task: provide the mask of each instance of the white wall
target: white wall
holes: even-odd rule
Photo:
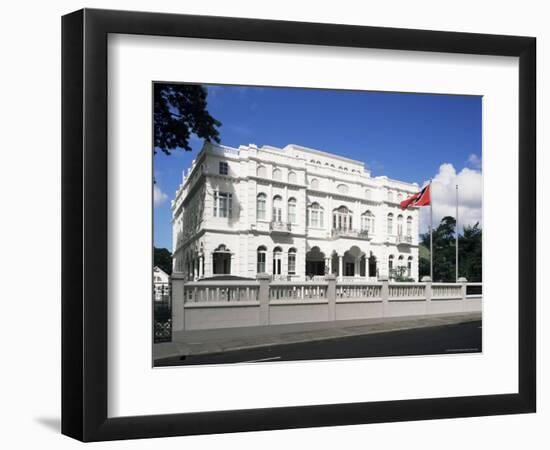
[[[2,315],[1,338],[2,346],[1,421],[4,425],[0,441],[5,448],[80,448],[79,444],[58,434],[60,407],[60,30],[60,15],[84,6],[232,16],[239,16],[494,33],[538,36],[539,112],[539,150],[549,141],[548,118],[542,113],[544,104],[549,107],[550,32],[545,2],[528,0],[522,2],[465,0],[459,3],[432,1],[357,2],[352,0],[310,3],[285,0],[275,2],[206,0],[199,2],[187,2],[131,0],[38,2],[22,0],[5,4],[0,19],[2,54],[2,100],[0,104],[2,131],[0,191],[2,195],[2,246],[1,273],[11,273],[12,266],[19,269],[2,290]],[[318,448],[354,447],[423,449],[524,448],[547,449],[550,400],[548,382],[539,387],[539,413],[535,415],[510,416],[253,433],[98,444],[93,448],[179,448],[183,445],[194,448],[255,449],[300,448],[313,443]],[[540,302],[539,315],[539,380],[548,380],[550,328],[540,326],[548,318],[549,306]],[[539,256],[550,251],[547,237],[539,233]],[[548,152],[540,152],[539,173],[550,164]],[[548,209],[542,210],[542,199],[539,195],[539,219],[549,225]],[[24,316],[28,333],[21,333],[21,321],[12,320],[16,312]],[[544,192],[549,195],[550,183],[544,181]],[[546,263],[538,273],[549,271]],[[548,292],[543,292],[538,298],[548,297]],[[32,120],[32,132],[26,119]]]

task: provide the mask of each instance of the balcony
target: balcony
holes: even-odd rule
[[[292,230],[291,223],[287,222],[281,222],[274,221],[270,222],[270,230],[271,232],[282,233],[290,233]]]
[[[397,244],[401,244],[412,245],[412,236],[410,235],[397,235],[396,238],[396,242]]]
[[[346,238],[353,238],[357,239],[370,240],[371,238],[367,230],[340,229],[332,229],[331,235],[334,240],[341,237]]]

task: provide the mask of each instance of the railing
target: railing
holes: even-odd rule
[[[432,283],[432,298],[438,299],[445,298],[462,298],[462,288],[461,284],[449,283]]]
[[[282,281],[272,280],[269,274],[259,274],[257,280],[221,281],[210,281],[187,282],[176,275],[172,277],[172,321],[167,317],[159,321],[155,313],[155,341],[159,343],[163,339],[169,339],[168,331],[171,327],[175,330],[216,328],[324,321],[438,314],[454,314],[481,312],[482,293],[482,283],[434,283],[430,282],[414,283],[394,283],[386,280],[375,282],[353,278],[349,281],[339,280],[332,274],[326,275],[323,280],[295,281]]]
[[[399,244],[404,244],[402,243],[408,244],[412,244],[412,236],[410,235],[397,235],[396,238],[396,242]]]
[[[327,298],[327,290],[328,282],[304,282],[300,283],[292,282],[294,283],[272,282],[269,287],[269,301],[278,300],[293,300],[297,301],[314,300],[322,300]]]
[[[184,300],[185,304],[215,302],[253,302],[258,301],[259,284],[255,281],[213,281],[205,282],[201,281],[199,282],[189,282],[185,284],[184,291]]]
[[[270,231],[277,232],[282,232],[286,233],[291,232],[292,228],[291,223],[289,222],[283,222],[273,221],[271,222],[270,223]]]
[[[426,299],[426,287],[424,284],[412,283],[397,283],[395,284],[390,284],[389,287],[389,294],[388,292],[389,299],[395,300],[410,299]]]
[[[336,301],[344,301],[350,299],[377,300],[382,300],[382,283],[370,284],[352,284],[338,283],[336,287]]]
[[[369,234],[367,230],[340,229],[332,229],[331,234],[332,238],[347,237],[369,240],[370,238]]]

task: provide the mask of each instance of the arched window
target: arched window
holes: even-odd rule
[[[387,234],[389,235],[393,234],[393,213],[389,213],[387,216]]]
[[[334,164],[330,164],[331,169],[332,168],[335,168],[335,165]]]
[[[348,186],[344,184],[339,184],[337,187],[337,191],[342,194],[347,194],[349,190]]]
[[[291,197],[288,201],[288,222],[292,224],[296,223],[296,199]]]
[[[267,177],[267,173],[266,168],[265,166],[258,166],[257,169],[257,176],[261,178],[265,178]]]
[[[412,265],[413,257],[411,256],[409,256],[407,262],[407,271],[408,277],[411,277],[412,275]]]
[[[297,182],[297,176],[295,172],[291,171],[288,174],[288,182],[296,184]]]
[[[272,179],[275,180],[281,180],[282,178],[282,172],[280,169],[276,168],[274,168],[272,174]]]
[[[277,195],[273,197],[272,219],[273,222],[282,222],[282,200],[281,196]]]
[[[403,234],[403,217],[400,213],[397,218],[397,234],[398,236],[402,236]]]
[[[390,276],[394,275],[393,274],[394,264],[394,257],[393,255],[389,255],[388,262],[388,268]]]
[[[296,249],[294,248],[290,248],[288,252],[288,268],[287,273],[290,275],[295,275],[296,273]]]
[[[281,247],[275,247],[273,253],[273,275],[279,275],[281,274],[282,266],[282,251]]]
[[[308,211],[308,226],[315,228],[323,228],[324,224],[324,212],[322,207],[318,203],[314,202],[309,206]]]
[[[367,200],[371,200],[372,198],[372,193],[370,189],[366,189],[365,192],[365,197]]]
[[[397,202],[400,203],[403,199],[403,195],[400,191],[397,195]]]
[[[404,275],[406,269],[404,265],[404,259],[403,255],[400,255],[398,258],[397,269],[399,277],[400,276]]]
[[[229,249],[223,244],[222,244],[216,248],[212,254],[213,270],[214,275],[222,274],[231,274],[231,253]],[[191,265],[190,266],[190,270],[192,270]]]
[[[321,165],[321,161],[317,160],[316,163],[317,165]]]
[[[259,246],[257,250],[257,273],[265,273],[266,271],[266,260],[267,248],[264,246]]]
[[[373,213],[369,210],[367,210],[361,217],[361,230],[366,232],[370,234],[374,234],[374,217]]]
[[[411,216],[408,216],[407,219],[407,236],[412,236],[412,220],[413,220]]]
[[[390,190],[388,190],[387,195],[388,202],[393,202],[393,192]]]
[[[264,193],[260,193],[257,197],[257,220],[266,220],[266,196]]]
[[[319,189],[319,180],[315,178],[313,178],[312,180],[311,178],[310,185],[311,189]]]
[[[348,171],[348,168],[346,167],[344,167],[344,171]]]
[[[338,230],[352,230],[352,214],[347,207],[343,205],[333,211],[333,229]]]

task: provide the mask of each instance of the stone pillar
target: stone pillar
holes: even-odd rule
[[[459,277],[457,282],[461,284],[461,287],[462,307],[461,309],[463,313],[464,312],[466,308],[467,288],[467,279],[464,277]]]
[[[343,255],[339,255],[338,257],[339,261],[339,277],[342,278],[343,276]]]
[[[334,273],[333,272],[332,261],[332,257],[331,255],[328,259],[329,273],[330,274]]]
[[[259,283],[258,297],[259,303],[259,325],[269,325],[269,285],[271,280],[271,276],[267,273],[259,273],[256,277]]]
[[[172,306],[172,331],[181,331],[185,329],[184,287],[184,273],[173,273],[171,277],[172,291],[172,296],[171,300]]]
[[[332,321],[336,320],[336,276],[333,274],[327,274],[325,278],[328,283],[327,289],[328,311],[328,321]]]
[[[386,275],[381,275],[378,280],[382,282],[381,290],[382,308],[382,317],[386,317],[388,315],[389,311],[389,279]]]
[[[360,276],[360,257],[356,257],[355,259],[354,268],[354,277],[356,277],[356,278]]]
[[[428,276],[423,276],[421,280],[421,282],[425,284],[426,306],[426,314],[430,314],[431,310],[432,290],[432,281],[430,277]]]
[[[369,269],[370,271],[370,258],[367,258],[365,255],[365,277],[368,279],[370,276]]]
[[[193,278],[195,281],[198,277],[198,259],[194,258],[196,259],[193,259]]]

